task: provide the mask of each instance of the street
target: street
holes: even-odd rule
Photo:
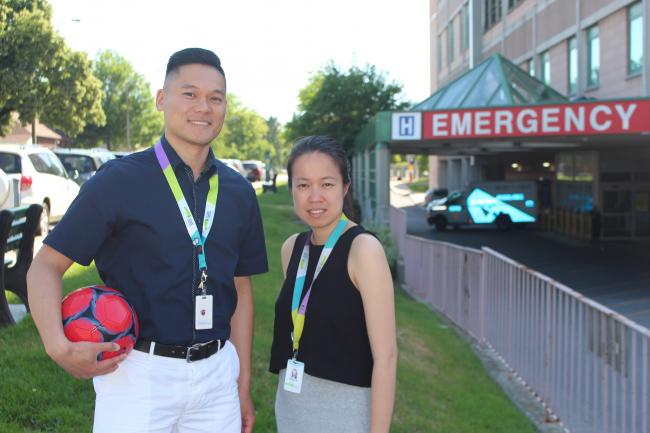
[[[650,241],[631,241],[581,242],[529,228],[500,232],[492,228],[470,227],[455,230],[450,228],[440,233],[427,224],[422,194],[410,193],[397,183],[391,186],[391,203],[407,212],[408,220],[408,233],[420,237],[476,248],[486,246],[552,278],[640,324],[650,328]]]

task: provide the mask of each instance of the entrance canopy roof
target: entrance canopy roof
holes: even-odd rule
[[[418,111],[502,106],[525,105],[559,102],[566,102],[567,98],[549,86],[531,76],[514,64],[499,54],[495,53],[475,67],[433,94],[424,101],[414,106],[411,110]]]
[[[423,153],[447,155],[495,153],[532,150],[607,146],[612,145],[650,145],[650,99],[603,101],[593,100],[571,101],[557,91],[531,76],[501,55],[494,54],[478,65],[439,90],[407,112],[379,112],[363,129],[356,139],[356,149],[360,151],[374,147],[376,143],[387,143],[392,151],[398,153]]]

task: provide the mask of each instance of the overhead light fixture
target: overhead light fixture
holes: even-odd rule
[[[547,161],[546,161],[542,163],[542,166],[546,168],[549,168],[551,165],[551,163]]]
[[[516,163],[512,163],[511,166],[514,169],[518,169],[520,166],[520,164]]]

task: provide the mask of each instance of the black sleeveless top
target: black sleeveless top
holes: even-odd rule
[[[358,225],[350,228],[342,234],[315,282],[310,297],[297,359],[305,364],[305,372],[313,376],[346,384],[370,388],[373,362],[361,295],[352,282],[348,273],[348,256],[353,239],[360,234],[365,233],[365,229]],[[271,351],[270,372],[277,373],[284,368],[293,354],[291,335],[293,328],[291,313],[291,305],[296,274],[306,237],[310,232],[299,234],[296,239],[287,270],[287,275],[275,305],[274,336]],[[302,295],[304,297],[313,278],[317,261],[324,246],[311,245],[307,273]]]

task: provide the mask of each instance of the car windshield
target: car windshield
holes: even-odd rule
[[[243,167],[248,170],[256,168],[256,164],[252,163],[243,163]]]
[[[59,157],[67,171],[70,172],[76,170],[80,173],[89,173],[95,171],[95,165],[92,158],[88,156],[80,155],[71,155],[73,154],[63,155],[59,154]]]

